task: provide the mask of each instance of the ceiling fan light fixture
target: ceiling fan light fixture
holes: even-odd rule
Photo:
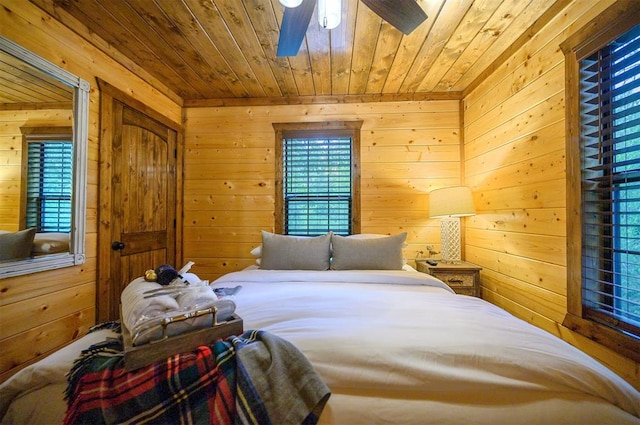
[[[301,4],[303,0],[279,0],[279,1],[284,7],[291,8],[295,8],[301,5]]]
[[[320,26],[324,28],[330,30],[336,28],[340,24],[342,11],[341,8],[341,0],[318,0],[318,19]]]

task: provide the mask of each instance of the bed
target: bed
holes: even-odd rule
[[[284,247],[289,256],[270,257],[264,237],[259,264],[223,276],[211,283],[214,288],[241,288],[232,297],[246,329],[261,329],[290,342],[305,355],[332,393],[319,419],[320,424],[640,424],[640,392],[594,359],[554,336],[519,319],[481,299],[456,294],[437,278],[416,271],[394,252],[392,262],[383,242],[348,242],[346,251],[341,241],[329,247],[330,265],[308,256],[317,252],[308,246]],[[5,413],[3,423],[55,423],[65,413],[61,395],[66,386],[65,375],[80,349],[106,335],[90,334],[48,358],[23,370],[0,387],[0,414]],[[382,257],[376,259],[377,269],[366,263],[372,256],[365,251],[370,244]],[[309,262],[300,270],[300,261]]]
[[[280,271],[253,269],[229,274],[214,282],[215,286],[243,286],[237,295],[238,312],[248,328],[258,327],[282,336],[302,350],[331,390],[332,395],[321,419],[326,424],[386,423],[409,424],[640,424],[640,394],[627,383],[592,358],[544,331],[530,325],[481,299],[454,294],[442,282],[406,267],[404,271]]]

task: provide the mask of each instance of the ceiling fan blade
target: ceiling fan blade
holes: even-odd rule
[[[407,35],[411,33],[415,28],[427,19],[427,15],[415,0],[362,0],[364,4],[368,6],[373,11],[390,24]]]
[[[285,8],[280,33],[277,52],[277,57],[288,56],[295,56],[298,52],[310,22],[316,4],[316,0],[303,0],[302,4],[294,8]]]

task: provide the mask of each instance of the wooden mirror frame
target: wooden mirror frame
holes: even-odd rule
[[[86,188],[87,174],[87,153],[89,102],[89,83],[52,63],[47,61],[6,38],[0,35],[0,50],[19,59],[28,64],[70,86],[74,91],[73,114],[73,141],[74,145],[73,172],[72,225],[69,252],[43,255],[14,261],[0,262],[0,278],[16,276],[77,265],[85,263]]]

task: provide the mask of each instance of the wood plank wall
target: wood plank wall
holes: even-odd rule
[[[440,240],[438,222],[428,218],[428,192],[436,188],[460,184],[460,102],[456,100],[385,103],[207,108],[189,108],[185,109],[184,226],[184,261],[195,261],[194,271],[202,278],[211,280],[227,272],[238,270],[254,263],[249,251],[260,243],[260,230],[274,231],[274,136],[273,123],[363,120],[361,139],[361,187],[362,233],[378,233],[391,234],[408,231],[405,258],[415,259],[417,251],[424,251],[427,244],[438,246]]]
[[[19,0],[2,0],[0,11],[0,33],[6,37],[46,59],[86,80],[91,84],[89,122],[89,135],[88,158],[86,263],[79,266],[0,280],[0,383],[18,370],[68,343],[73,339],[86,333],[88,327],[95,323],[95,306],[98,199],[98,152],[99,94],[94,80],[97,76],[162,112],[169,118],[177,122],[181,122],[181,108],[140,79],[124,69],[50,16],[27,1]]]
[[[24,126],[69,126],[72,121],[72,110],[42,110],[0,110],[0,230],[13,231],[19,230],[20,218],[21,181],[22,165],[22,133],[20,128]]]
[[[465,181],[472,189],[478,214],[466,220],[466,259],[484,267],[481,274],[483,298],[579,347],[599,360],[640,388],[640,365],[561,326],[566,310],[566,199],[564,57],[558,45],[610,5],[612,1],[575,1],[496,70],[463,99],[464,125]]]

